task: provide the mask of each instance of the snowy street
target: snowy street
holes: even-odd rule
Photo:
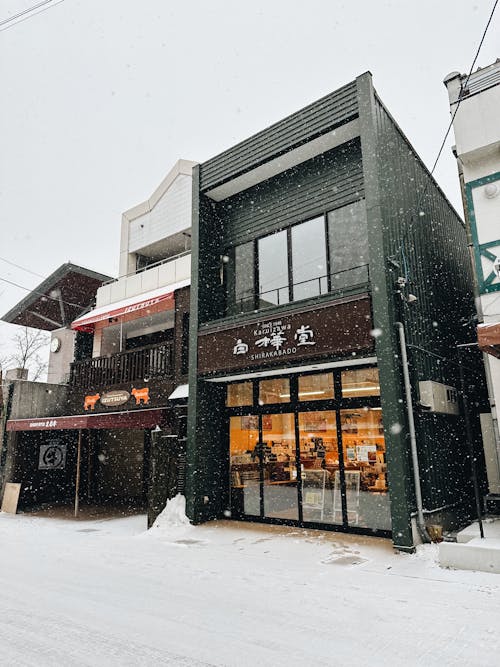
[[[37,516],[0,514],[1,555],[0,559],[1,597],[0,638],[2,665],[76,665],[392,665],[499,665],[500,575],[442,570],[435,563],[435,545],[422,548],[416,556],[394,554],[389,540],[232,522],[218,522],[196,527],[166,523],[145,533],[146,519],[142,515],[123,518],[75,521]]]

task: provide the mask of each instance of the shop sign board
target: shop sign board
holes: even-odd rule
[[[67,446],[65,443],[61,443],[60,439],[53,439],[48,441],[48,443],[40,445],[39,461],[38,470],[50,470],[65,469],[66,455]]]
[[[280,364],[290,364],[309,358],[360,351],[364,352],[373,349],[371,306],[369,297],[363,297],[301,312],[295,312],[277,317],[256,321],[205,333],[200,331],[198,342],[199,370],[201,374],[214,372]]]
[[[123,390],[112,390],[104,393],[100,395],[100,401],[102,405],[109,406],[114,406],[121,405],[125,403],[129,400],[130,396],[130,392]]]

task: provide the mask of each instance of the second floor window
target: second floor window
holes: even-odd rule
[[[229,261],[226,267],[227,314],[251,311],[313,297],[367,283],[369,262],[365,206],[362,200],[328,213],[235,247],[228,252]]]

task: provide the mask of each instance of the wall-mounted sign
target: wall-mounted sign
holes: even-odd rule
[[[107,406],[114,406],[121,405],[127,402],[130,398],[130,393],[124,390],[114,390],[100,394],[100,400],[101,404]]]
[[[46,470],[65,469],[66,455],[67,444],[61,443],[59,439],[53,439],[46,444],[40,445],[39,462],[38,470]]]
[[[139,388],[141,389],[133,388],[131,393],[134,397],[137,405],[141,405],[141,400],[144,405],[149,403],[149,388],[148,387],[144,388]]]
[[[198,343],[199,370],[201,374],[269,365],[284,364],[288,365],[308,358],[359,351],[373,350],[374,340],[370,333],[372,329],[371,305],[369,297],[364,296],[300,312],[295,312],[277,317],[252,322],[208,332],[200,332]]]
[[[84,410],[88,410],[89,408],[94,411],[95,405],[101,396],[98,392],[97,394],[91,395],[86,395],[84,399]]]

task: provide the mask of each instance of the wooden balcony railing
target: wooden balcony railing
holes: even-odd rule
[[[172,376],[174,367],[173,346],[172,341],[118,353],[108,356],[98,357],[71,363],[69,382],[70,386],[81,388],[103,386],[111,387],[111,386],[140,380],[143,381],[155,378],[164,378]]]

